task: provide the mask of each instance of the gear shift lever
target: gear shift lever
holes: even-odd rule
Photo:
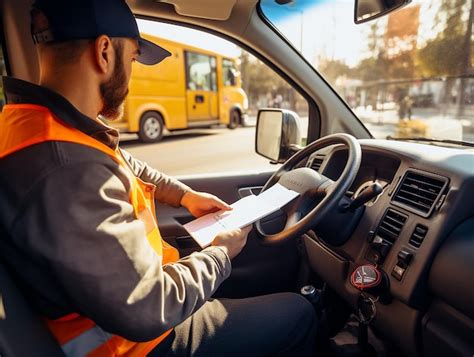
[[[378,182],[374,182],[365,189],[353,200],[348,204],[340,208],[341,212],[355,211],[358,208],[376,197],[382,193],[383,188]]]

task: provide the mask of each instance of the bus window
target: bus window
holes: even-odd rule
[[[206,55],[189,52],[187,52],[186,57],[188,80],[188,89],[192,90],[215,91],[216,89],[215,58]],[[214,66],[211,65],[214,63]]]
[[[236,79],[238,72],[234,65],[234,62],[228,59],[223,59],[222,65],[223,67],[223,82],[224,86],[235,86],[236,84]]]

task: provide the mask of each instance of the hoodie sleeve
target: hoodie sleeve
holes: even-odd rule
[[[30,254],[49,266],[51,273],[69,298],[74,310],[94,321],[105,330],[134,341],[146,341],[156,337],[183,321],[206,302],[224,280],[230,275],[231,263],[225,252],[217,247],[211,247],[169,264],[162,266],[162,257],[155,252],[148,243],[143,223],[135,218],[133,208],[128,200],[130,187],[124,173],[102,164],[82,164],[71,166],[64,166],[49,174],[35,186],[13,226],[12,231]]]
[[[151,183],[157,186],[155,193],[155,198],[162,203],[170,205],[174,207],[179,207],[182,197],[190,188],[186,185],[175,179],[166,175],[151,167],[146,163],[134,158],[131,154],[124,150],[120,149],[124,158],[128,163],[130,167],[137,177],[146,182]]]

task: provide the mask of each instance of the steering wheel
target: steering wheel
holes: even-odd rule
[[[262,192],[277,183],[301,194],[296,199],[282,208],[287,217],[286,224],[283,230],[275,234],[267,234],[263,231],[260,220],[255,223],[255,227],[261,236],[262,244],[279,244],[300,236],[319,223],[340,201],[353,182],[358,172],[361,161],[361,146],[353,136],[346,134],[333,134],[321,138],[302,149],[287,160],[269,179],[263,187]],[[342,144],[348,148],[348,158],[343,171],[338,180],[334,181],[310,168],[306,167],[295,168],[301,161],[313,153],[325,147],[337,144]],[[314,206],[319,199],[320,201]]]

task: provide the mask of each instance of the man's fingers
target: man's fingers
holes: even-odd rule
[[[247,226],[242,228],[241,231],[244,233],[248,234],[252,229],[252,225],[251,224]]]
[[[216,197],[214,197],[214,201],[216,206],[220,209],[228,211],[234,209],[229,205],[223,201]]]
[[[226,252],[230,259],[232,259],[239,254],[245,245],[247,241],[247,237],[250,227],[245,227],[241,229],[236,229],[222,232],[218,234],[213,240],[212,245],[220,247]]]

